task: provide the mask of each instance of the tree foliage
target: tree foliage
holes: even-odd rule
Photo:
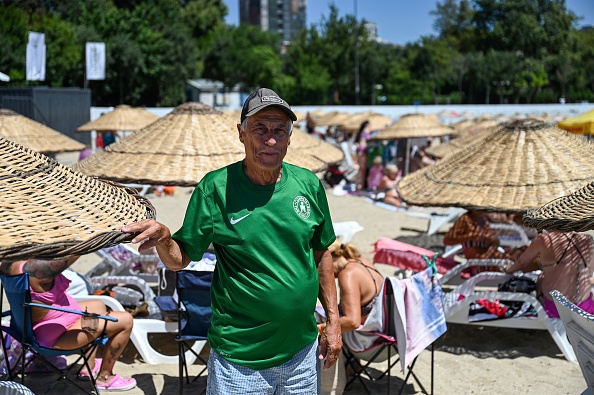
[[[11,76],[11,85],[25,85],[25,52],[29,30],[46,33],[47,56],[46,81],[28,83],[64,87],[85,87],[85,42],[106,42],[106,80],[87,82],[95,105],[115,105],[120,103],[149,106],[174,106],[186,100],[187,79],[204,78],[222,81],[226,89],[238,88],[244,92],[266,85],[280,92],[293,104],[354,104],[357,68],[361,104],[464,103],[532,103],[564,97],[567,102],[594,99],[594,29],[576,29],[577,16],[567,10],[564,0],[438,0],[432,13],[437,34],[402,46],[387,43],[370,36],[365,22],[350,15],[341,15],[333,4],[319,23],[308,27],[286,47],[277,34],[246,25],[230,26],[223,23],[227,10],[223,0],[2,0],[0,5],[0,70]]]

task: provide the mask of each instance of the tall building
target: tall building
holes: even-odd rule
[[[239,0],[239,5],[240,23],[248,23],[254,25],[259,26],[262,31],[272,31],[277,33],[282,37],[283,44],[287,44],[305,28],[306,22],[306,0]]]

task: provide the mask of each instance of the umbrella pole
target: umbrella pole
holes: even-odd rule
[[[408,175],[409,171],[410,154],[411,144],[410,138],[407,138],[407,143],[405,159],[405,163],[404,176]]]

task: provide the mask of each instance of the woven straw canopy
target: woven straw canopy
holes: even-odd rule
[[[335,111],[330,112],[315,118],[315,124],[318,126],[326,126],[339,125],[348,120],[352,115],[352,114],[341,112]]]
[[[594,183],[590,183],[574,192],[569,195],[558,198],[548,203],[537,209],[531,210],[522,218],[526,225],[537,229],[557,230],[565,232],[572,231],[582,232],[594,229]]]
[[[243,159],[245,155],[244,145],[238,140],[237,121],[205,104],[189,102],[181,105],[168,114],[146,127],[108,146],[104,151],[97,153],[78,163],[72,168],[88,175],[120,182],[160,185],[195,186],[206,173]],[[318,172],[325,169],[325,164],[312,156],[289,149],[284,161]]]
[[[294,128],[291,138],[290,150],[296,151],[302,153],[312,156],[327,164],[335,164],[342,161],[344,158],[344,152],[339,148],[307,133],[297,128]]]
[[[134,235],[121,233],[119,230],[122,226],[145,219],[155,217],[155,211],[150,202],[136,193],[133,189],[116,186],[111,183],[98,180],[73,171],[46,156],[35,152],[0,137],[0,249],[0,261],[12,261],[33,258],[48,259],[85,254],[132,239]]]
[[[114,130],[131,131],[136,131],[150,124],[160,117],[142,108],[134,108],[127,105],[119,105],[112,111],[105,113],[100,117],[81,126],[77,130],[77,132],[102,131]]]
[[[37,152],[46,153],[51,153],[79,151],[85,148],[85,145],[61,133],[42,124],[8,109],[0,109],[0,136],[29,148]]]
[[[393,119],[385,115],[369,111],[370,112],[358,113],[353,115],[347,119],[339,125],[343,130],[348,131],[358,131],[362,122],[368,121],[370,125],[370,130],[374,131],[386,129],[385,128],[390,125],[395,121]]]
[[[485,137],[489,134],[497,130],[497,126],[480,130],[477,132],[472,134],[468,133],[461,137],[456,138],[444,143],[431,147],[426,148],[426,152],[430,155],[436,158],[443,158],[448,156],[455,152],[476,142]]]
[[[409,204],[425,206],[456,206],[470,209],[522,213],[573,191],[594,180],[594,146],[581,137],[570,134],[554,126],[532,119],[525,119],[505,124],[479,141],[456,152],[433,165],[412,174],[402,179],[397,186],[398,194]]]
[[[412,114],[408,114],[402,116],[399,120],[372,137],[373,140],[386,140],[407,138],[430,137],[434,137],[452,134],[456,132],[454,129],[440,122],[436,115]]]

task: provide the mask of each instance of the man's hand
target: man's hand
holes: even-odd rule
[[[142,251],[152,247],[157,246],[163,243],[167,243],[172,241],[170,231],[167,227],[153,219],[145,220],[130,224],[121,228],[122,233],[138,233],[131,242],[135,244],[142,242],[142,243],[137,250]]]
[[[324,361],[323,370],[329,369],[338,360],[342,345],[342,340],[339,320],[333,324],[327,323],[320,336],[320,354],[319,358]]]

